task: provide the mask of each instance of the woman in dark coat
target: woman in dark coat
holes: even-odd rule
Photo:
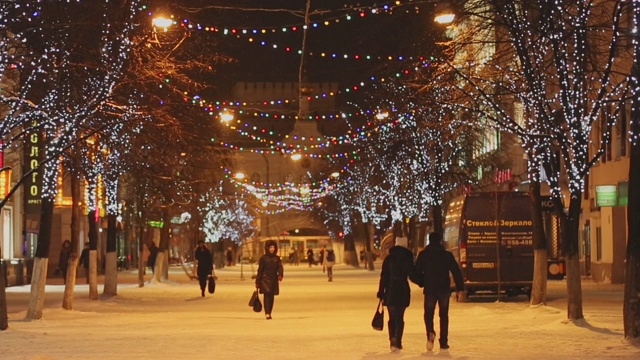
[[[62,244],[62,247],[60,251],[58,267],[60,271],[63,278],[63,281],[66,285],[66,279],[68,267],[69,260],[71,252],[71,243],[69,240],[65,240]]]
[[[213,261],[212,254],[206,246],[204,241],[199,241],[196,249],[194,255],[195,260],[197,268],[197,274],[201,291],[201,296],[204,297],[208,279],[212,275],[213,267]]]
[[[389,316],[388,327],[391,352],[402,349],[402,340],[404,325],[404,314],[406,309],[410,303],[410,288],[407,279],[409,276],[413,276],[414,268],[413,255],[411,251],[407,248],[408,244],[407,237],[396,237],[396,245],[390,248],[388,256],[384,259],[382,267],[381,275],[377,297],[383,300],[384,305],[387,306]]]
[[[265,244],[265,253],[259,260],[259,265],[256,280],[256,286],[260,293],[264,294],[264,307],[266,319],[271,319],[271,313],[273,308],[275,295],[279,295],[279,283],[283,278],[283,266],[280,258],[277,254],[277,243],[272,240],[268,240]]]

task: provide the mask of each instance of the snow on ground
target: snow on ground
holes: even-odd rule
[[[390,354],[386,329],[382,332],[372,330],[370,323],[377,304],[376,294],[378,284],[380,263],[376,263],[377,271],[369,271],[341,266],[334,267],[334,281],[329,283],[319,267],[285,265],[285,277],[273,311],[273,320],[265,320],[263,313],[254,313],[247,304],[253,288],[251,265],[238,266],[217,270],[218,281],[216,293],[202,298],[196,281],[188,280],[180,268],[171,268],[170,281],[162,284],[147,284],[139,289],[135,272],[119,272],[118,296],[89,301],[87,284],[77,285],[73,311],[60,308],[64,288],[59,278],[48,281],[43,320],[25,321],[30,286],[7,288],[9,329],[0,333],[0,359],[252,359],[361,359],[365,360],[445,358],[460,359],[640,359],[640,345],[624,340],[622,318],[623,286],[583,282],[584,320],[574,323],[566,319],[565,281],[549,281],[548,306],[531,308],[526,297],[521,296],[498,302],[496,297],[475,298],[465,303],[450,303],[450,350],[440,351],[437,344],[432,352],[427,352],[423,317],[421,289],[412,284],[412,305],[407,309],[403,352]]]

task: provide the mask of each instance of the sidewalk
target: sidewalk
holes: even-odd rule
[[[441,357],[456,359],[640,359],[640,347],[624,340],[622,318],[623,286],[583,282],[583,302],[585,319],[574,323],[566,320],[565,281],[549,281],[548,306],[531,308],[526,297],[507,298],[500,302],[491,297],[474,299],[466,303],[451,302],[449,350],[426,352],[421,289],[412,285],[412,300],[405,316],[404,350],[399,354],[390,354],[387,333],[372,330],[370,324],[377,302],[376,295],[380,270],[370,271],[338,265],[334,270],[334,282],[328,282],[320,267],[285,266],[285,276],[276,300],[272,320],[265,320],[264,314],[252,312],[247,303],[254,287],[249,268],[234,266],[216,270],[218,281],[215,294],[202,298],[196,282],[188,279],[179,266],[170,268],[170,280],[161,284],[146,283],[143,288],[137,286],[137,271],[119,272],[118,297],[102,297],[97,301],[88,299],[88,285],[77,285],[73,311],[61,310],[63,285],[47,285],[43,320],[24,321],[30,286],[7,288],[9,312],[9,330],[0,333],[0,352],[2,359],[216,359],[287,359],[324,360],[328,357],[351,360],[418,359]],[[239,279],[242,270],[246,280]]]

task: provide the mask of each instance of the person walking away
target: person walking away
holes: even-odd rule
[[[293,262],[295,266],[298,266],[299,264],[299,253],[298,249],[295,249],[293,255]]]
[[[448,332],[449,322],[448,313],[451,294],[450,273],[454,279],[457,296],[462,296],[464,287],[462,273],[452,253],[446,250],[442,244],[442,234],[433,231],[429,236],[429,243],[418,255],[415,266],[416,275],[414,282],[424,289],[424,318],[427,334],[427,350],[432,351],[436,335],[434,327],[434,317],[436,303],[439,309],[440,329],[439,349],[448,349]]]
[[[89,243],[85,241],[84,247],[81,253],[80,260],[79,262],[81,263],[84,269],[85,274],[86,278],[86,283],[89,284],[89,260]]]
[[[387,308],[389,313],[388,328],[390,347],[390,351],[398,351],[402,349],[402,341],[404,326],[404,314],[406,309],[410,304],[410,288],[408,278],[414,276],[414,269],[413,254],[408,248],[408,239],[405,237],[396,237],[395,246],[391,247],[383,262],[377,296]]]
[[[279,295],[279,283],[283,278],[283,268],[281,260],[277,253],[277,243],[272,240],[268,240],[265,244],[265,253],[259,260],[259,265],[256,280],[256,287],[260,293],[264,294],[264,306],[265,316],[267,320],[272,319],[271,315],[274,304],[275,295]]]
[[[212,254],[206,246],[204,241],[200,240],[194,254],[194,258],[196,263],[197,271],[197,275],[201,291],[201,296],[204,297],[205,295],[205,290],[207,286],[207,281],[210,276],[212,276],[213,268],[213,259]]]
[[[310,247],[307,251],[307,258],[309,265],[310,269],[312,267],[314,260],[314,253],[312,249]]]
[[[227,266],[229,267],[232,265],[233,261],[233,251],[231,247],[228,247],[227,252],[226,250],[226,254]]]
[[[335,253],[333,249],[332,248],[328,248],[325,252],[326,256],[324,258],[323,268],[325,268],[328,277],[328,281],[332,283],[333,273],[332,269],[335,264]]]
[[[318,255],[318,263],[320,264],[324,264],[325,247],[324,246],[320,248]],[[323,273],[325,269],[323,267]]]
[[[155,271],[155,266],[158,250],[158,248],[153,240],[150,240],[147,245],[150,253],[147,259],[147,266],[151,267],[152,273],[153,275]]]
[[[71,252],[71,243],[69,240],[65,240],[62,245],[59,256],[58,268],[63,278],[63,283],[66,284],[66,279],[68,267],[69,259]]]

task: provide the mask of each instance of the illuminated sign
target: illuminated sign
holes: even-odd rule
[[[11,178],[12,170],[8,170],[0,172],[0,200],[4,200],[5,198],[8,194],[11,188]]]
[[[24,158],[25,162],[25,172],[33,170],[30,176],[25,179],[24,185],[25,213],[30,214],[39,214],[41,209],[41,194],[42,184],[41,172],[38,167],[41,160],[41,136],[39,132],[33,132],[28,135],[24,145],[25,154]]]
[[[613,206],[617,206],[617,185],[595,185],[596,199],[596,206],[601,207]]]

